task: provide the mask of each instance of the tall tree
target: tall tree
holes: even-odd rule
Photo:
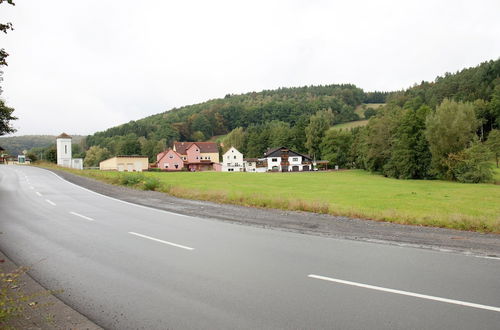
[[[320,146],[322,158],[329,161],[332,166],[337,165],[342,168],[351,167],[352,163],[350,157],[350,152],[353,136],[351,132],[347,130],[343,130],[329,129],[326,133]]]
[[[494,155],[496,162],[496,167],[499,168],[500,148],[500,130],[496,129],[490,132],[488,136],[488,141],[487,139],[486,144]]]
[[[266,129],[268,130],[269,141],[268,139],[268,147],[272,148],[274,147],[289,146],[291,141],[290,130],[290,124],[277,120],[273,120],[266,125]]]
[[[330,128],[334,120],[334,116],[332,110],[328,109],[329,110],[322,110],[311,116],[308,126],[305,129],[306,137],[306,141],[305,146],[308,151],[310,156],[316,159],[321,159],[321,154],[320,145],[322,141],[326,131]]]
[[[457,153],[466,148],[473,140],[476,135],[476,131],[480,124],[475,115],[474,108],[471,103],[458,102],[445,99],[436,109],[434,113],[429,114],[426,120],[426,130],[425,134],[428,141],[430,150],[432,155],[432,170],[438,177],[450,179],[453,177],[448,160],[449,155]]]
[[[224,138],[222,142],[223,146],[223,153],[232,147],[233,147],[242,152],[243,149],[245,144],[246,135],[243,128],[239,127],[234,129],[225,137]]]
[[[13,108],[9,107],[5,104],[4,100],[0,99],[0,136],[17,131],[12,127],[11,121],[18,119],[12,115],[14,110]],[[3,80],[3,74],[2,67],[7,65],[6,59],[9,55],[2,47],[0,50],[0,82],[4,81]],[[8,22],[9,23],[0,23],[0,31],[6,33],[10,30],[13,30],[12,23]],[[0,4],[6,2],[11,5],[15,5],[13,0],[0,0]],[[0,85],[0,96],[2,93],[2,88]]]
[[[409,109],[405,111],[403,116],[396,126],[395,131],[392,137],[392,146],[390,158],[383,168],[383,173],[391,177],[403,179],[420,179],[429,177],[429,173],[431,160],[431,155],[428,142],[425,136],[425,121],[427,116],[431,109],[426,106],[422,106],[417,110]]]
[[[107,148],[102,148],[98,146],[93,146],[89,148],[90,149],[86,152],[86,156],[84,160],[84,165],[87,167],[92,167],[99,166],[99,163],[104,160],[110,157],[110,153]]]

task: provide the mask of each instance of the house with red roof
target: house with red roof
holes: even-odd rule
[[[183,167],[190,171],[202,171],[213,170],[215,165],[216,167],[219,162],[219,152],[217,144],[214,142],[174,142],[173,148],[165,151],[157,155],[157,167],[163,170],[181,170]],[[181,160],[183,161],[183,166],[175,167]]]
[[[184,167],[184,161],[182,156],[171,148],[162,152],[157,155],[157,160],[156,164],[158,169],[169,171],[181,171]]]

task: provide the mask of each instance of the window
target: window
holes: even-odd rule
[[[169,164],[167,163],[165,163],[164,166],[167,170],[169,166]]]
[[[298,158],[293,158],[291,159],[295,162],[298,161]]]
[[[230,158],[230,156],[227,156],[228,161]]]
[[[235,159],[238,157],[234,156],[234,160]]]
[[[231,168],[229,169],[228,170],[228,171],[233,172],[235,170]]]
[[[169,155],[169,158],[172,159],[173,159],[173,155]]]
[[[65,145],[65,153],[67,154],[68,153],[67,150],[67,145]]]
[[[197,161],[199,158],[197,155],[196,157]]]
[[[271,161],[273,162],[277,162],[277,158],[272,158]]]

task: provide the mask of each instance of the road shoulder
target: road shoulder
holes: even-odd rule
[[[50,170],[55,174],[72,183],[101,194],[129,202],[185,215],[223,221],[240,224],[335,238],[357,240],[416,247],[445,251],[449,251],[488,257],[500,257],[500,235],[471,232],[440,228],[404,225],[360,219],[303,212],[263,209],[177,198],[163,193],[152,191],[141,191],[121,186],[117,186],[105,183],[89,178],[58,170]]]
[[[88,329],[93,330],[102,329],[87,318],[70,307],[48,291],[25,272],[19,278],[18,282],[10,289],[20,292],[25,296],[32,297],[28,301],[23,302],[25,309],[21,316],[15,317],[9,320],[4,324],[0,324],[0,328],[25,329]],[[0,272],[5,273],[10,273],[15,271],[20,268],[0,251]]]

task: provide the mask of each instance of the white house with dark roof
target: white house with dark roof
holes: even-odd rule
[[[289,172],[310,171],[314,169],[313,161],[309,156],[298,153],[285,147],[277,147],[279,148],[270,149],[263,155],[267,160],[267,170],[277,172]]]

